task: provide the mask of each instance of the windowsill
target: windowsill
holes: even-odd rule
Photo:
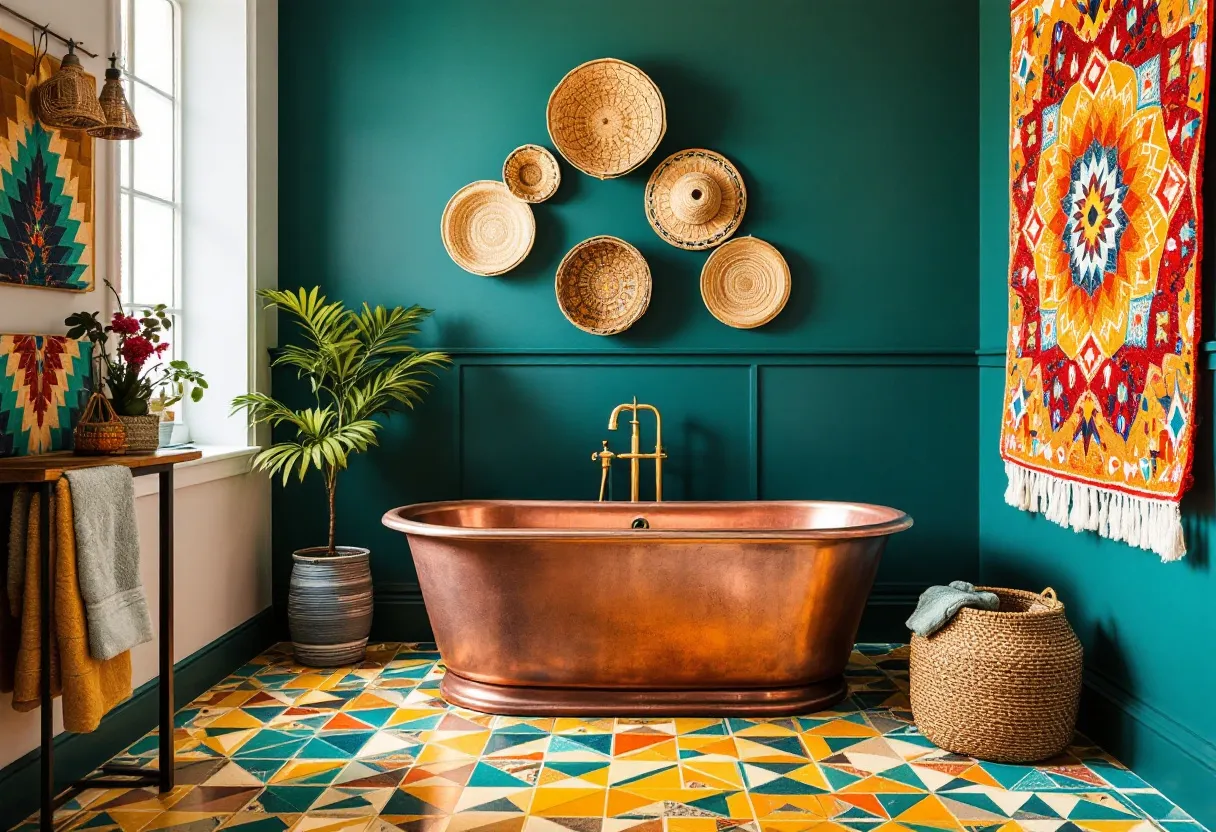
[[[218,446],[196,445],[196,449],[203,453],[201,458],[176,465],[174,472],[174,491],[226,478],[245,475],[252,470],[252,460],[261,448],[250,446]],[[157,494],[159,490],[159,477],[139,477],[134,480],[136,498]]]

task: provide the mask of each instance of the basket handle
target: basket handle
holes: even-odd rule
[[[1060,604],[1055,590],[1051,587],[1046,587],[1039,595],[1053,608]]]

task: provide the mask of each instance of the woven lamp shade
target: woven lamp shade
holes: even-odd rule
[[[749,329],[766,324],[779,314],[787,302],[790,290],[790,270],[783,256],[770,244],[757,238],[748,236],[729,241],[714,251],[704,265],[701,277],[701,293],[706,306],[718,321],[736,328]]]
[[[99,102],[94,78],[85,72],[74,50],[74,44],[69,43],[69,49],[58,71],[36,89],[36,110],[39,120],[46,126],[65,129],[88,129],[98,127],[106,123],[106,117]]]
[[[627,174],[645,162],[659,145],[666,128],[665,104],[657,85],[637,66],[615,59],[605,58],[588,62],[570,71],[551,93],[547,109],[548,130],[559,152],[574,166],[585,173],[601,179],[613,178]]]
[[[560,168],[556,159],[546,148],[528,143],[511,152],[503,164],[503,181],[514,196],[530,203],[540,203],[550,198],[557,190],[561,180]]]
[[[121,71],[116,67],[117,55],[112,55],[110,59],[111,65],[106,71],[106,78],[99,100],[105,119],[105,124],[86,130],[90,136],[107,140],[132,140],[140,137],[142,132],[126,98],[121,79]]]
[[[451,258],[462,268],[474,274],[489,276],[502,274],[518,266],[531,250],[535,237],[535,219],[529,205],[512,195],[503,181],[481,180],[472,183],[459,190],[449,201],[442,215],[441,232],[444,245]]]
[[[636,248],[623,240],[610,236],[598,236],[587,239],[573,247],[562,260],[557,270],[555,288],[559,307],[568,320],[583,331],[597,335],[614,335],[627,330],[646,312],[651,294],[651,273],[643,256]]]

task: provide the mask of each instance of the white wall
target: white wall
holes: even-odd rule
[[[181,660],[270,606],[270,520],[269,483],[260,475],[241,473],[207,481],[207,465],[179,471],[176,494],[175,621],[175,658]],[[79,294],[0,285],[0,332],[64,333],[63,317],[80,308],[100,308],[101,293]],[[92,51],[108,55],[115,40],[110,34],[114,21],[108,0],[5,0],[15,8],[66,35],[80,39]],[[96,144],[97,228],[97,285],[103,277],[117,278],[116,225],[113,208],[113,148],[103,141]],[[0,767],[18,758],[39,745],[39,720],[37,712],[21,714],[11,710],[7,695],[0,702]],[[142,573],[154,619],[156,615],[157,559],[157,500],[144,481],[137,481],[137,502],[143,558]],[[137,647],[133,654],[133,682],[137,686],[157,676],[156,643]],[[28,27],[0,12],[0,28],[28,39]],[[84,56],[85,68],[102,78],[104,65]],[[261,61],[260,72],[274,72],[273,61]],[[243,307],[234,316],[243,321],[248,317]],[[247,268],[243,261],[232,266],[243,274]],[[232,461],[208,465],[231,467]]]

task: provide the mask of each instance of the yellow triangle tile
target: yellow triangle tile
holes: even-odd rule
[[[263,723],[251,715],[239,709],[233,709],[209,722],[207,728],[250,728],[259,729],[263,727]]]
[[[733,735],[737,737],[756,736],[763,736],[767,737],[778,736],[789,736],[796,735],[798,732],[790,727],[769,722],[760,722],[739,730],[732,730]]]
[[[424,766],[430,763],[454,761],[467,761],[478,758],[476,753],[471,755],[467,752],[453,749],[441,744],[428,743],[419,752],[416,759],[417,764]]]
[[[287,690],[315,690],[326,680],[327,676],[319,674],[306,673],[300,675],[283,685],[282,689]]]
[[[686,734],[712,726],[720,723],[722,720],[709,718],[677,718],[673,720],[676,734]]]
[[[899,814],[895,819],[905,824],[925,826],[932,826],[937,828],[961,830],[962,826],[936,795],[929,795],[923,800],[915,804]]]
[[[241,706],[259,692],[255,690],[249,690],[247,691],[235,691],[222,698],[219,702],[212,707],[227,708],[233,708]]]
[[[207,737],[202,744],[226,756],[230,756],[233,752],[258,733],[260,729],[249,729],[251,730],[236,731],[216,736]]]
[[[390,717],[385,727],[391,727],[438,714],[445,712],[441,709],[433,708],[398,708]]]
[[[832,787],[828,784],[819,768],[814,765],[807,765],[792,771],[785,775],[787,777],[796,781],[828,791],[833,791]]]
[[[373,709],[387,707],[393,707],[395,704],[378,695],[368,692],[364,692],[358,696],[347,706],[343,710],[347,711],[361,709]]]
[[[713,818],[687,817],[667,817],[666,822],[666,832],[717,832],[717,820]]]
[[[672,765],[671,767],[633,781],[616,785],[614,787],[636,792],[660,789],[679,789],[683,787],[678,766]]]
[[[728,809],[732,818],[747,818],[752,816],[752,809],[749,798],[747,793],[742,791],[730,795],[726,798]]]
[[[879,732],[872,727],[845,720],[835,720],[815,727],[803,733],[810,735],[828,737],[865,737],[880,736]]]
[[[431,737],[430,745],[439,745],[472,757],[479,757],[490,739],[490,732],[477,732],[463,733],[452,736],[440,738]]]
[[[1144,822],[1138,819],[1131,819],[1127,820],[1099,820],[1095,821],[1079,820],[1070,821],[1075,825],[1090,832],[1130,832]]]
[[[804,733],[801,738],[808,751],[809,756],[816,761],[821,760],[833,755],[835,753],[822,737]]]
[[[578,781],[602,788],[608,787],[610,770],[609,765],[602,768],[587,772],[580,775],[576,778]]]
[[[721,789],[743,789],[744,785],[737,764],[732,762],[701,762],[697,760],[686,760],[681,764],[684,771],[684,779],[685,783],[692,781],[703,782],[708,788]]]
[[[1004,790],[1004,787],[998,782],[979,764],[975,764],[961,773],[959,777],[974,783]]]
[[[445,812],[453,811],[463,791],[463,787],[452,785],[412,785],[403,787],[401,790]]]
[[[646,806],[654,802],[653,798],[634,794],[618,788],[609,788],[608,793],[606,816],[611,817],[629,813],[640,807]]]
[[[536,786],[543,786],[567,780],[576,779],[572,776],[548,767],[546,767],[541,770],[536,781]]]
[[[279,784],[294,779],[312,776],[344,766],[347,761],[314,761],[301,760],[290,762],[276,773],[270,780],[270,784]]]
[[[872,794],[883,793],[915,793],[924,794],[926,790],[875,775],[874,775],[850,784],[837,791],[844,793],[868,793]]]
[[[736,737],[736,744],[740,759],[749,761],[766,762],[794,762],[805,761],[806,758],[776,749],[759,743],[753,742],[741,737]]]
[[[563,717],[555,719],[552,731],[556,733],[613,733],[614,723],[611,718],[591,719]]]
[[[534,789],[530,810],[530,814],[561,817],[571,815],[567,810],[577,806],[584,806],[592,804],[596,806],[596,817],[603,811],[605,789],[583,789],[543,788]]]

